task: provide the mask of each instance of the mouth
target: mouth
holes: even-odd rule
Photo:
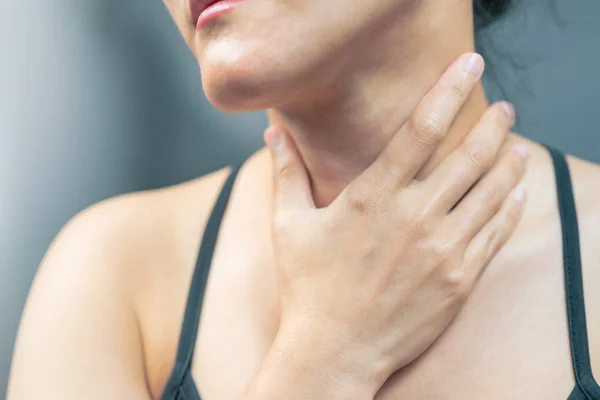
[[[196,25],[196,29],[199,29],[210,21],[215,19],[219,16],[231,10],[246,0],[188,0],[188,8],[190,12],[192,23]]]

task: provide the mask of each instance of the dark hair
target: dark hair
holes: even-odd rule
[[[519,0],[473,0],[473,9],[475,32],[475,49],[486,59],[486,71],[483,78],[486,92],[491,100],[509,100],[515,102],[522,94],[533,95],[528,69],[534,64],[543,61],[546,57],[533,53],[529,48],[525,53],[517,46],[508,47],[502,44],[514,42],[511,38],[515,36],[513,31],[523,25],[525,13],[525,7],[535,3]],[[543,2],[555,23],[562,29],[569,23],[561,17],[556,0],[547,0]],[[519,94],[516,99],[511,99],[513,94]],[[517,122],[521,117],[517,115]]]
[[[484,27],[497,20],[509,9],[513,2],[513,0],[473,0],[473,5],[475,24],[476,29]]]
[[[486,61],[486,72],[484,78],[486,89],[496,89],[488,93],[493,100],[508,98],[506,85],[499,83],[503,80],[500,79],[497,61],[506,60],[511,63],[511,68],[499,68],[504,72],[514,73],[518,66],[516,58],[514,54],[504,54],[506,49],[499,48],[492,35],[488,35],[489,28],[505,16],[518,0],[473,0],[473,9],[475,33],[475,39],[476,51],[482,55]],[[499,52],[502,57],[490,57],[494,54],[498,55]]]

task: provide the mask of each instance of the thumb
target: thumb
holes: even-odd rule
[[[281,129],[276,127],[270,127],[265,131],[264,138],[266,143],[271,153],[273,166],[273,188],[275,212],[294,211],[309,208],[315,208],[308,173],[301,157],[293,141],[289,135]]]

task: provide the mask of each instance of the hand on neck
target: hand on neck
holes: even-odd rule
[[[325,91],[314,90],[314,97],[288,103],[285,107],[278,107],[268,110],[270,122],[287,130],[297,145],[310,175],[316,205],[323,206],[329,204],[347,185],[373,162],[385,147],[392,137],[407,120],[418,103],[437,81],[442,74],[460,55],[473,49],[472,15],[464,10],[454,10],[453,16],[438,17],[443,11],[414,10],[415,15],[407,16],[410,21],[402,21],[400,26],[389,29],[376,41],[377,45],[363,48],[359,43],[354,52],[359,59],[344,68]],[[437,159],[443,158],[458,146],[487,109],[488,104],[482,85],[478,84],[459,114],[443,142],[433,156]],[[376,60],[366,67],[363,59]],[[457,23],[464,22],[465,28],[456,28]],[[423,169],[422,174],[426,175],[429,171]],[[451,23],[453,27],[443,28]],[[435,21],[427,20],[435,16]]]

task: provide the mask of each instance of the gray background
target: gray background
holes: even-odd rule
[[[206,101],[202,93],[198,68],[160,0],[48,0],[34,3],[11,0],[0,0],[0,36],[1,40],[0,77],[0,393],[5,393],[12,348],[25,299],[40,259],[62,225],[79,210],[115,194],[179,183],[235,161],[259,148],[266,121],[264,112],[235,115],[221,114]],[[520,118],[517,130],[526,136],[556,146],[572,154],[600,162],[598,119],[600,86],[600,2],[596,0],[556,0],[557,12],[553,12],[547,0],[529,0],[526,7],[518,8],[506,21],[488,30],[493,42],[486,47],[505,92],[490,84],[491,98],[506,97],[516,103]]]

